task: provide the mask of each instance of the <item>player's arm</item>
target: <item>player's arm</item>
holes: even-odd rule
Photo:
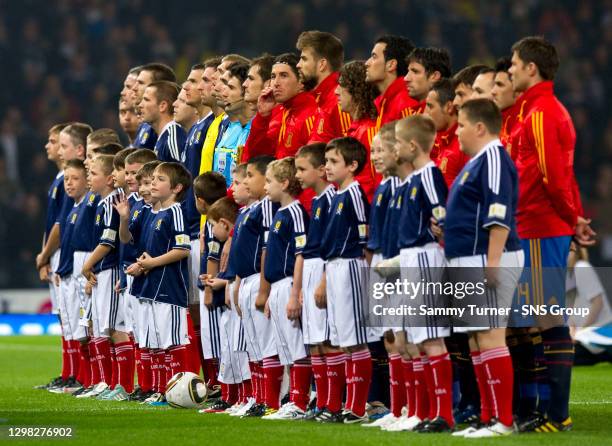
[[[435,220],[438,226],[443,227],[446,214],[445,204],[447,199],[448,190],[443,176],[440,170],[436,168],[431,169],[426,169],[423,173],[423,184],[425,193],[425,197],[432,216]]]
[[[326,272],[324,271],[322,275],[321,279],[314,293],[315,303],[317,307],[323,309],[327,308],[326,295]]]
[[[36,260],[36,264],[38,270],[43,266],[49,263],[49,259],[58,248],[59,250],[60,242],[60,227],[59,222],[53,225],[51,230],[44,246],[41,252],[37,255]]]
[[[242,317],[242,313],[239,304],[239,291],[241,280],[240,276],[236,276],[235,281],[234,290],[234,294],[231,298],[233,299],[238,313],[240,317]]]
[[[90,283],[95,284],[96,280],[95,274],[93,273],[93,269],[95,265],[99,262],[107,255],[111,252],[112,248],[111,246],[104,244],[98,244],[91,254],[87,258],[82,268],[82,274]]]
[[[207,273],[210,278],[215,278],[219,272],[219,261],[215,259],[212,259],[210,254],[207,259]],[[204,290],[204,303],[209,310],[213,310],[213,290],[212,286],[206,284]]]
[[[265,261],[267,249],[262,250],[261,261],[260,284],[258,295],[256,299],[255,306],[260,311],[264,311],[269,295],[271,287],[271,284],[265,279],[264,270]]]
[[[113,205],[115,209],[119,215],[119,238],[121,243],[126,244],[130,243],[133,239],[132,235],[130,231],[130,224],[129,220],[130,214],[129,202],[124,195],[118,202]]]
[[[287,316],[289,320],[298,320],[301,316],[301,308],[300,295],[302,291],[302,283],[304,259],[302,255],[300,254],[296,256],[294,268],[292,289],[291,290],[289,300],[287,306]]]
[[[152,257],[146,252],[138,259],[138,263],[143,269],[148,270],[165,266],[166,265],[178,262],[189,257],[189,248],[173,248],[166,253],[162,255],[156,257]]]

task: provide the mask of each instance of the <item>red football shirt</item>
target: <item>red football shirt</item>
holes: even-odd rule
[[[332,139],[339,137],[346,136],[351,123],[351,118],[349,114],[340,109],[335,91],[338,84],[339,72],[334,72],[322,81],[312,92],[317,104],[317,113],[316,115],[314,129],[310,137],[310,142],[322,142],[326,143]]]
[[[411,97],[410,97],[404,81],[402,77],[398,77],[385,91],[374,100],[378,111],[377,128],[387,123],[415,114],[422,113],[423,109],[420,103]]]
[[[518,121],[520,108],[517,102],[511,106],[503,110],[502,111],[502,128],[500,134],[500,140],[511,156],[512,160],[516,162],[516,150],[512,150],[513,144],[513,138],[512,134],[517,127],[516,125]]]
[[[442,173],[449,190],[454,180],[470,158],[460,150],[459,142],[456,133],[458,124],[456,123],[446,130],[437,132],[433,150],[432,151],[431,158],[436,164]]]
[[[246,162],[251,158],[261,155],[275,156],[277,136],[281,125],[282,113],[282,105],[278,104],[272,110],[271,114],[265,118],[257,112],[251,123],[251,129],[242,152],[241,162]]]
[[[552,81],[543,81],[525,91],[517,101],[523,119],[517,124],[516,141],[517,157],[516,161],[519,179],[519,197],[517,213],[517,228],[520,237],[524,239],[553,237],[573,235],[578,215],[582,215],[582,207],[573,168],[576,134],[572,120],[567,110],[554,95]]]
[[[366,148],[367,157],[365,167],[355,178],[359,182],[365,193],[369,202],[371,202],[376,188],[381,180],[381,176],[376,173],[370,159],[371,142],[377,131],[376,126],[376,121],[367,117],[352,122],[351,126],[348,130],[347,136],[353,137],[360,141]]]

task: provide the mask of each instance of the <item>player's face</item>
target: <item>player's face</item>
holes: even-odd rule
[[[213,75],[213,88],[212,95],[215,101],[214,104],[219,107],[223,108],[225,104],[223,101],[222,96],[223,85],[222,78],[223,74],[227,71],[222,71],[220,64],[220,69],[216,71],[215,75]]]
[[[439,101],[438,93],[433,90],[428,93],[426,100],[426,114],[431,118],[435,125],[437,131],[443,130],[447,128],[449,121],[449,117],[445,110],[442,106]]]
[[[133,74],[128,74],[125,79],[123,85],[123,89],[121,90],[120,97],[123,98],[128,99],[128,100],[133,98],[134,85],[137,81],[137,75]]]
[[[146,87],[140,105],[141,114],[143,121],[147,122],[152,124],[159,120],[160,114],[154,87]]]
[[[115,188],[122,188],[126,187],[125,176],[125,168],[118,167],[114,167],[112,172],[113,184]]]
[[[223,80],[223,84],[222,97],[225,104],[225,109],[226,113],[234,113],[243,109],[244,103],[243,89],[239,78],[232,76],[229,71],[225,73]]]
[[[508,73],[506,72],[499,72],[495,75],[493,88],[491,92],[493,100],[500,110],[504,110],[512,106],[515,102],[515,94],[513,90],[513,86]]]
[[[477,138],[477,130],[476,126],[467,119],[465,112],[459,110],[458,119],[458,124],[457,133],[458,139],[460,146],[461,151],[465,153],[469,156],[472,156],[473,152],[473,147],[475,146],[475,142]]]
[[[152,182],[151,187],[151,196],[153,200],[157,200],[162,202],[168,200],[172,195],[175,191],[173,190],[169,176],[164,173],[158,169],[156,169],[153,174]]]
[[[269,168],[266,172],[264,188],[267,196],[274,202],[280,202],[283,197],[283,183],[280,182],[275,178],[270,169]]]
[[[46,153],[49,160],[53,162],[57,162],[60,161],[59,154],[59,150],[60,146],[59,143],[59,132],[54,132],[48,134],[48,140],[45,146]]]
[[[398,130],[396,125],[395,151],[397,158],[400,162],[405,163],[411,163],[416,157],[417,152],[415,143],[412,141],[408,141],[403,138]]]
[[[259,172],[254,165],[247,165],[247,174],[244,180],[244,184],[250,198],[257,200],[261,199],[265,194],[265,175]]]
[[[133,135],[136,133],[138,126],[138,121],[135,109],[132,105],[131,101],[121,100],[119,104],[119,119],[120,125],[124,132],[129,135]]]
[[[299,63],[298,61],[297,67],[301,77],[306,82],[310,82],[314,81],[315,86],[316,85],[317,77],[317,60],[315,54],[313,50],[309,48],[304,48],[301,53]]]
[[[314,167],[310,160],[307,156],[299,156],[295,158],[296,173],[296,177],[300,183],[303,189],[314,188],[321,178],[326,179],[324,166]]]
[[[244,87],[244,100],[249,103],[257,103],[259,97],[264,87],[264,83],[262,78],[259,73],[260,67],[257,65],[252,65],[249,70],[246,78],[242,86]]]
[[[379,135],[376,135],[372,140],[371,146],[371,150],[370,159],[377,173],[382,174],[384,170],[384,166],[381,159],[382,147],[382,141]]]
[[[88,176],[88,181],[91,191],[97,194],[102,194],[109,185],[109,181],[114,181],[111,176],[105,174],[102,167],[99,162],[94,159],[89,165]]]
[[[136,179],[137,171],[141,168],[143,164],[137,163],[125,163],[125,183],[129,189],[130,192],[137,192],[139,188],[138,183]]]
[[[247,189],[245,185],[245,181],[246,177],[242,174],[238,174],[234,172],[233,177],[233,181],[232,185],[233,195],[234,200],[240,205],[246,205],[249,200],[249,194]]]
[[[139,194],[147,204],[151,204],[152,200],[151,191],[152,177],[149,176],[145,177],[141,177],[138,186],[138,192]]]
[[[455,97],[453,101],[453,105],[458,109],[471,97],[472,91],[471,87],[461,82],[455,89]]]
[[[211,67],[207,67],[202,73],[201,81],[197,84],[197,88],[201,98],[203,104],[208,106],[212,106],[216,103],[212,95],[215,76],[216,76],[216,69]]]
[[[196,109],[192,106],[187,103],[185,90],[182,88],[179,94],[173,104],[173,115],[175,121],[183,126],[188,130],[187,126],[189,126],[196,118]]]
[[[381,173],[387,173],[395,172],[397,165],[397,158],[395,150],[395,139],[381,139],[381,148],[379,156],[379,161],[382,168]]]
[[[478,75],[474,81],[472,88],[472,94],[470,99],[479,99],[479,98],[492,100],[492,90],[494,85],[494,81],[495,73],[492,72],[488,73],[483,73]]]
[[[430,80],[423,65],[417,62],[411,62],[408,67],[408,71],[404,78],[406,84],[409,91],[410,96],[418,100],[423,100],[426,96],[431,86]]]
[[[301,91],[302,85],[292,68],[288,64],[281,63],[273,65],[271,77],[271,85],[273,89],[273,95],[276,102],[283,103],[291,99]]]
[[[357,166],[347,165],[344,159],[338,150],[335,149],[326,151],[325,156],[326,163],[325,168],[326,175],[329,182],[335,182],[341,185],[352,175]]]
[[[335,90],[335,93],[338,100],[338,103],[342,111],[351,114],[354,112],[355,105],[353,99],[353,98],[348,89],[338,85]]]
[[[200,106],[202,102],[202,98],[200,93],[198,90],[198,85],[201,81],[203,73],[203,70],[197,69],[199,70],[191,70],[186,81],[183,83],[184,97],[187,104],[191,106],[196,107]]]
[[[509,72],[513,86],[514,91],[518,93],[522,93],[529,87],[530,77],[530,68],[533,64],[526,64],[519,56],[517,52],[514,52],[511,59],[511,66]]]
[[[221,219],[218,221],[211,221],[212,229],[213,236],[220,241],[224,242],[228,240],[231,232],[231,227],[229,223],[226,219]]]
[[[366,69],[366,81],[372,83],[380,82],[385,79],[386,73],[386,65],[384,55],[384,51],[386,47],[386,43],[376,43],[373,48],[370,57],[365,63]]]
[[[135,100],[136,106],[139,107],[144,93],[147,86],[153,82],[153,74],[149,71],[143,70],[138,74],[137,79],[133,86],[133,92]]]
[[[85,171],[76,168],[70,167],[65,170],[64,175],[64,185],[67,195],[72,198],[75,199],[81,198],[87,191],[88,184],[87,183],[87,176]]]
[[[81,146],[76,146],[73,142],[71,137],[66,133],[62,131],[59,135],[59,146],[58,155],[60,159],[64,162],[73,159],[79,158],[81,155],[79,148]]]

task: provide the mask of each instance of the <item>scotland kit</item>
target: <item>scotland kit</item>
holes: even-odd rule
[[[170,121],[162,130],[156,143],[155,142],[154,151],[158,159],[163,162],[183,162],[183,152],[185,148],[186,134],[183,128],[175,121]]]
[[[144,122],[139,125],[135,139],[132,145],[135,148],[144,148],[148,149],[153,150],[157,141],[158,135],[149,123]]]

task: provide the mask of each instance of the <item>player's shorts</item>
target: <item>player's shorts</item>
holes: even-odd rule
[[[135,298],[129,293],[134,277],[126,274],[126,286],[123,290],[120,298],[123,305],[124,316],[125,322],[125,331],[134,334],[135,341],[137,343],[134,325],[134,310],[133,308],[135,304],[134,302]]]
[[[119,277],[119,268],[112,268],[96,273],[97,283],[92,290],[92,311],[93,333],[95,337],[106,337],[110,336],[110,330],[125,331],[123,308],[120,296],[115,290],[115,285]]]
[[[78,296],[80,303],[80,314],[79,325],[88,329],[90,326],[92,318],[92,300],[91,295],[85,292],[87,281],[81,273],[83,266],[91,252],[78,251],[73,254],[73,274],[78,292]]]
[[[51,303],[52,307],[51,312],[53,314],[60,314],[59,304],[58,300],[60,292],[60,286],[56,285],[54,279],[55,273],[50,273],[49,280],[50,278],[49,286],[49,290]],[[60,249],[57,249],[50,258],[49,263],[51,271],[55,271],[59,268],[60,254]]]
[[[156,330],[155,319],[153,309],[153,301],[148,299],[138,299],[138,309],[136,312],[136,323],[139,334],[140,347],[151,349],[156,349],[160,348],[158,343],[159,339]]]
[[[199,303],[201,298],[200,293],[201,291],[198,287],[198,280],[200,272],[201,263],[200,242],[199,238],[195,238],[190,240],[190,251],[188,265],[189,286],[188,295],[188,301],[189,305],[195,305]]]
[[[364,259],[353,259],[335,258],[326,263],[326,282],[328,321],[330,334],[329,339],[332,345],[345,348],[368,343],[378,340],[377,330],[373,330],[367,326],[367,305],[363,294],[367,290],[366,263]]]
[[[453,317],[453,332],[462,333],[487,330],[497,328],[504,328],[508,326],[514,296],[525,261],[525,257],[522,250],[503,253],[500,260],[500,266],[497,270],[497,287],[485,287],[485,295],[474,302],[480,307],[485,308],[508,309],[508,315],[495,312],[480,316],[469,316],[467,308],[464,318]],[[478,283],[485,283],[484,273],[487,262],[487,255],[476,255],[456,258],[448,260],[449,272],[449,281],[456,281]],[[459,300],[455,299],[456,307]]]
[[[242,319],[239,315],[235,304],[234,297],[236,282],[232,281],[228,286],[229,287],[230,303],[231,324],[232,336],[232,350],[235,351],[247,352],[247,338]],[[248,360],[248,353],[247,358]]]
[[[79,297],[79,285],[76,277],[71,275],[61,279],[59,289],[62,297],[59,301],[59,312],[61,319],[62,331],[63,335],[66,340],[80,340],[86,338],[87,335],[86,328],[79,324],[81,313],[81,303]]]
[[[538,239],[527,239],[521,240],[521,245],[525,255],[525,267],[520,278],[513,304],[513,308],[519,311],[513,311],[510,323],[512,327],[525,327],[538,326],[537,316],[523,315],[521,309],[526,305],[532,306],[557,304],[563,307],[565,303],[565,292],[567,265],[571,236],[562,236]]]
[[[185,345],[189,344],[187,321],[187,308],[165,303],[153,301],[151,304],[152,310],[153,321],[155,329],[157,348],[165,350],[173,346]]]
[[[270,319],[272,323],[274,336],[281,365],[289,365],[300,359],[305,358],[307,354],[303,338],[300,319],[292,321],[287,318],[287,313],[286,309],[288,304],[293,282],[293,277],[287,277],[279,281],[272,283],[268,302],[270,310]]]
[[[446,261],[443,250],[438,243],[430,243],[422,247],[400,249],[400,266],[401,278],[403,282],[424,283],[443,283]],[[418,344],[430,339],[442,338],[450,335],[450,318],[442,316],[427,316],[423,317],[408,318],[405,324],[405,329],[413,343]],[[427,289],[419,293],[411,300],[410,305],[419,309],[423,304],[427,309],[434,308],[446,308],[450,302],[443,296]]]
[[[316,306],[314,294],[324,274],[325,262],[320,258],[304,259],[303,268],[302,291],[303,296],[302,315],[302,331],[304,343],[308,345],[313,345],[320,344],[329,339],[329,332],[327,308],[322,309]]]
[[[377,334],[381,338],[387,329],[392,327],[388,327],[383,322],[382,316],[376,314],[373,307],[380,304],[380,302],[373,298],[367,300],[368,303],[367,322]],[[384,283],[385,279],[374,268],[377,264],[384,260],[382,253],[377,252],[373,254],[368,272],[368,276],[369,284],[367,289],[370,290],[373,283]],[[383,303],[385,306],[391,303],[391,296],[385,296]]]
[[[251,378],[247,351],[237,351],[233,349],[234,339],[234,330],[235,320],[239,319],[236,313],[229,308],[222,312],[220,323],[220,330],[221,350],[219,362],[219,381],[225,384],[237,384],[243,381]]]
[[[216,308],[210,311],[204,304],[204,291],[197,289],[203,295],[195,302],[199,302],[201,341],[204,359],[220,358],[221,349],[220,330],[221,308]]]
[[[243,325],[245,330],[247,345],[247,350],[250,361],[260,361],[266,358],[274,356],[278,354],[277,348],[275,343],[271,321],[260,311],[256,309],[255,305],[260,285],[260,274],[257,273],[240,280],[239,297],[239,303],[242,314]]]

